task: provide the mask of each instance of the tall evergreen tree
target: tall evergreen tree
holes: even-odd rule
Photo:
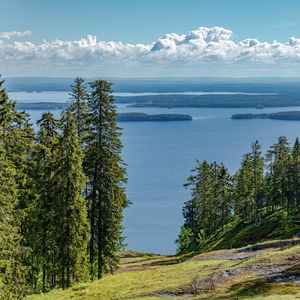
[[[235,175],[234,180],[234,212],[237,217],[244,223],[252,219],[253,219],[253,214],[255,202],[254,196],[253,173],[252,163],[250,153],[243,156],[240,168]]]
[[[86,279],[88,267],[86,258],[86,253],[88,242],[88,235],[89,229],[87,215],[87,209],[85,201],[81,196],[81,192],[85,180],[82,168],[82,155],[78,141],[75,120],[68,111],[62,118],[62,135],[59,140],[58,149],[56,157],[55,179],[55,194],[57,198],[56,217],[58,226],[56,229],[58,233],[57,240],[57,266],[60,272],[60,284],[63,288],[70,287],[74,281],[78,281]]]
[[[74,116],[76,124],[76,129],[80,145],[84,146],[83,145],[84,138],[87,132],[87,128],[88,124],[87,125],[88,103],[88,97],[87,86],[83,78],[77,77],[74,80],[73,86],[71,84],[70,101],[67,110],[71,112]]]
[[[266,158],[268,166],[268,177],[269,177],[267,181],[269,185],[267,189],[268,189],[269,193],[268,197],[271,207],[272,211],[273,211],[281,206],[285,206],[290,201],[288,188],[290,185],[289,169],[290,151],[289,145],[286,137],[282,136],[278,138],[278,142],[272,146],[271,146]]]
[[[252,150],[250,154],[251,164],[252,164],[253,180],[253,187],[254,207],[254,211],[253,216],[255,224],[256,223],[258,223],[259,219],[259,210],[262,208],[263,204],[263,193],[264,187],[263,172],[264,162],[263,157],[261,153],[261,147],[258,141],[256,140],[252,145]]]
[[[35,167],[34,174],[35,182],[34,187],[37,195],[37,199],[34,206],[30,209],[30,219],[31,223],[30,230],[30,236],[32,252],[31,259],[31,263],[32,269],[31,273],[33,286],[35,291],[40,290],[37,285],[40,272],[42,272],[42,289],[44,292],[56,286],[56,262],[54,258],[57,254],[56,237],[58,225],[54,223],[57,212],[57,197],[55,187],[56,180],[55,175],[57,165],[56,161],[57,157],[57,150],[60,136],[58,121],[54,117],[52,113],[43,113],[41,119],[36,123],[40,126],[37,135],[37,143],[36,150],[34,154]]]
[[[88,176],[89,184],[88,203],[89,201],[89,215],[91,230],[89,253],[90,257],[91,273],[93,279],[96,270],[98,279],[102,277],[105,271],[112,272],[116,269],[118,261],[116,253],[120,248],[123,240],[122,233],[122,225],[123,209],[128,206],[128,201],[125,194],[124,187],[126,180],[126,173],[121,155],[122,145],[120,139],[120,131],[116,123],[116,111],[112,94],[112,84],[102,80],[97,80],[90,83],[91,93],[89,100],[89,129],[86,141],[86,175]]]
[[[300,214],[300,143],[298,137],[295,141],[292,151],[292,167],[291,165],[292,171],[292,186],[290,187],[293,192],[293,194],[292,213],[298,215]]]
[[[14,103],[9,99],[5,89],[2,89],[3,81],[0,81],[0,162],[1,166],[0,171],[0,299],[21,299],[24,295],[26,288],[25,277],[28,269],[23,265],[27,254],[27,249],[24,245],[24,240],[21,234],[21,225],[24,220],[24,211],[20,196],[21,195],[25,196],[27,194],[24,188],[27,183],[20,180],[21,178],[25,180],[28,177],[24,174],[25,170],[22,163],[24,163],[23,158],[28,153],[20,153],[19,143],[23,146],[22,126],[23,122],[22,115],[17,113]],[[17,166],[23,167],[17,171]]]
[[[224,230],[224,227],[228,222],[231,216],[231,212],[233,207],[232,198],[232,179],[227,169],[223,163],[217,168],[217,172],[216,189],[215,187],[216,193],[217,210],[217,214],[218,226],[220,223],[222,230]]]
[[[14,179],[16,175],[16,171],[10,161],[5,158],[5,152],[0,148],[0,161],[1,165],[0,172],[0,300],[20,299],[24,296],[26,289],[25,280],[25,276],[26,269],[23,264],[24,254],[23,248],[21,243],[22,239],[20,227],[21,221],[20,212],[17,208],[18,202],[17,185]]]

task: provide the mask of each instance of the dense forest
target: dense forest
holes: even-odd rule
[[[116,114],[112,92],[112,84],[102,80],[96,80],[88,84],[81,78],[75,78],[70,95],[71,100],[66,108],[62,111],[60,119],[55,119],[51,113],[45,112],[37,123],[39,130],[35,133],[29,120],[29,115],[16,109],[16,103],[10,100],[3,86],[3,81],[0,82],[0,159],[1,163],[0,174],[0,299],[19,299],[30,293],[45,292],[57,287],[66,288],[80,281],[99,279],[106,273],[114,272],[118,266],[118,258],[116,254],[123,246],[122,222],[123,210],[129,203],[126,197],[124,186],[126,182],[126,171],[121,155],[120,129],[116,126]]]
[[[297,138],[292,148],[285,137],[281,136],[276,143],[270,147],[265,156],[262,155],[261,147],[258,141],[252,144],[252,151],[243,156],[239,170],[233,175],[229,174],[228,170],[223,163],[219,164],[215,162],[209,164],[207,161],[199,162],[189,177],[185,186],[191,189],[191,199],[185,203],[183,209],[184,223],[181,229],[177,242],[179,254],[191,251],[205,249],[207,243],[218,231],[224,231],[226,227],[239,223],[240,229],[247,224],[258,224],[271,214],[279,211],[286,215],[291,220],[299,218],[300,214],[300,144]],[[284,232],[280,232],[278,236],[284,236]],[[277,230],[275,225],[273,233]]]

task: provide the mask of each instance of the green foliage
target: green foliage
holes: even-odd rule
[[[76,125],[76,129],[79,141],[83,147],[83,142],[88,130],[87,118],[88,110],[88,105],[87,101],[89,96],[87,90],[87,86],[83,78],[78,77],[74,79],[74,83],[71,87],[70,97],[70,101],[66,110],[72,113],[75,119]]]
[[[1,89],[2,81],[0,83],[0,266],[0,299],[20,299],[28,292],[44,292],[57,287],[66,288],[77,282],[89,279],[89,255],[91,275],[98,273],[99,278],[106,272],[112,272],[117,268],[118,260],[116,253],[123,245],[122,228],[123,209],[129,204],[125,194],[126,172],[121,155],[120,131],[116,124],[116,113],[110,83],[99,80],[90,84],[92,93],[88,94],[84,79],[76,78],[70,94],[71,100],[67,108],[62,114],[60,120],[56,120],[51,113],[43,113],[42,118],[38,121],[39,131],[35,134],[29,121],[29,116],[24,112],[17,111],[16,104],[9,99],[6,91]]]
[[[22,298],[26,291],[26,286],[25,277],[27,273],[27,269],[24,263],[28,252],[26,242],[22,236],[24,232],[21,225],[25,226],[24,219],[31,192],[27,190],[29,181],[30,157],[32,132],[30,126],[24,113],[18,113],[15,108],[15,104],[9,99],[5,91],[1,87],[4,81],[0,81],[0,162],[1,166],[0,171],[0,299],[18,299]]]
[[[209,164],[205,161],[197,164],[196,168],[188,179],[186,186],[191,186],[192,198],[186,202],[183,211],[185,222],[177,242],[179,253],[210,248],[213,242],[220,241],[220,235],[224,241],[231,240],[227,247],[239,246],[267,238],[279,238],[290,237],[296,232],[295,222],[300,216],[300,149],[298,138],[292,148],[285,137],[279,137],[278,142],[271,146],[264,159],[261,153],[261,148],[258,141],[252,144],[251,152],[243,156],[240,168],[232,178],[223,165]],[[181,234],[192,231],[187,250],[186,236]],[[196,236],[203,236],[203,232],[206,240],[201,239],[201,244]],[[232,235],[238,242],[232,241]]]
[[[231,217],[231,193],[232,187],[231,178],[227,170],[223,164],[219,165],[216,162],[209,164],[205,161],[201,163],[199,161],[196,168],[192,172],[192,174],[185,185],[187,187],[191,187],[192,191],[192,198],[186,202],[183,211],[185,222],[182,228],[179,239],[177,240],[178,250],[181,254],[180,249],[184,249],[184,252],[188,251],[187,246],[187,233],[191,232],[188,236],[188,240],[189,250],[195,250],[205,243],[205,239],[215,232],[219,227],[224,228],[225,225]]]
[[[194,240],[192,229],[187,227],[182,226],[180,233],[177,240],[176,241],[178,247],[176,252],[184,254],[185,253],[190,252],[190,251],[192,247],[192,243]]]
[[[88,191],[87,198],[89,206],[89,216],[91,228],[89,254],[90,254],[91,276],[93,278],[96,270],[98,279],[102,277],[104,272],[112,272],[116,269],[118,261],[116,253],[120,249],[123,240],[122,233],[122,227],[123,209],[127,207],[128,201],[125,194],[124,185],[126,182],[126,172],[121,155],[122,145],[120,139],[120,131],[116,124],[116,111],[112,94],[111,84],[102,80],[98,80],[90,83],[91,93],[88,104],[89,106],[89,113],[88,117],[89,129],[86,139],[85,158],[85,168],[88,181]]]

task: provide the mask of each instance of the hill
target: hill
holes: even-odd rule
[[[265,218],[259,225],[243,224],[232,224],[214,236],[207,244],[202,254],[198,252],[175,256],[163,256],[130,251],[120,253],[120,269],[116,274],[107,276],[102,280],[91,283],[79,284],[67,290],[54,290],[45,295],[35,295],[27,297],[26,300],[67,300],[71,299],[82,300],[122,300],[187,299],[270,299],[298,299],[300,295],[300,238],[288,238],[296,235],[300,229],[298,223],[286,217],[285,213],[278,212]],[[281,237],[286,239],[275,239]]]
[[[94,300],[98,299],[109,300],[128,300],[133,299],[137,300],[172,299],[282,299],[295,299],[300,297],[300,239],[295,239],[271,241],[241,248],[214,251],[194,256],[169,257],[135,252],[124,252],[120,254],[121,267],[117,274],[108,276],[101,280],[91,283],[79,284],[68,290],[55,290],[45,295],[36,295],[27,297],[26,300],[67,300],[71,299],[82,300]]]

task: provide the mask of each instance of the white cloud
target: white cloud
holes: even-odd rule
[[[97,74],[121,76],[132,75],[174,75],[174,71],[178,76],[182,74],[223,76],[222,72],[228,76],[243,70],[242,76],[252,75],[251,72],[266,72],[262,75],[281,75],[285,68],[290,73],[297,73],[299,68],[291,71],[291,64],[300,65],[300,38],[293,37],[286,43],[276,41],[270,42],[261,41],[251,38],[240,41],[233,40],[233,31],[220,27],[200,27],[186,34],[169,33],[163,36],[156,41],[146,44],[128,44],[112,41],[97,41],[96,37],[89,35],[78,40],[69,41],[63,40],[44,41],[40,43],[8,41],[11,36],[27,36],[29,32],[0,33],[0,65],[4,66],[4,71],[10,74],[18,72],[22,75],[26,72],[32,74],[47,74],[56,72],[60,74],[70,74],[76,73],[91,75]],[[273,73],[280,69],[281,74]]]
[[[0,39],[8,39],[8,40],[13,37],[21,37],[28,36],[32,35],[32,32],[30,31],[11,31],[9,32],[0,32]]]

